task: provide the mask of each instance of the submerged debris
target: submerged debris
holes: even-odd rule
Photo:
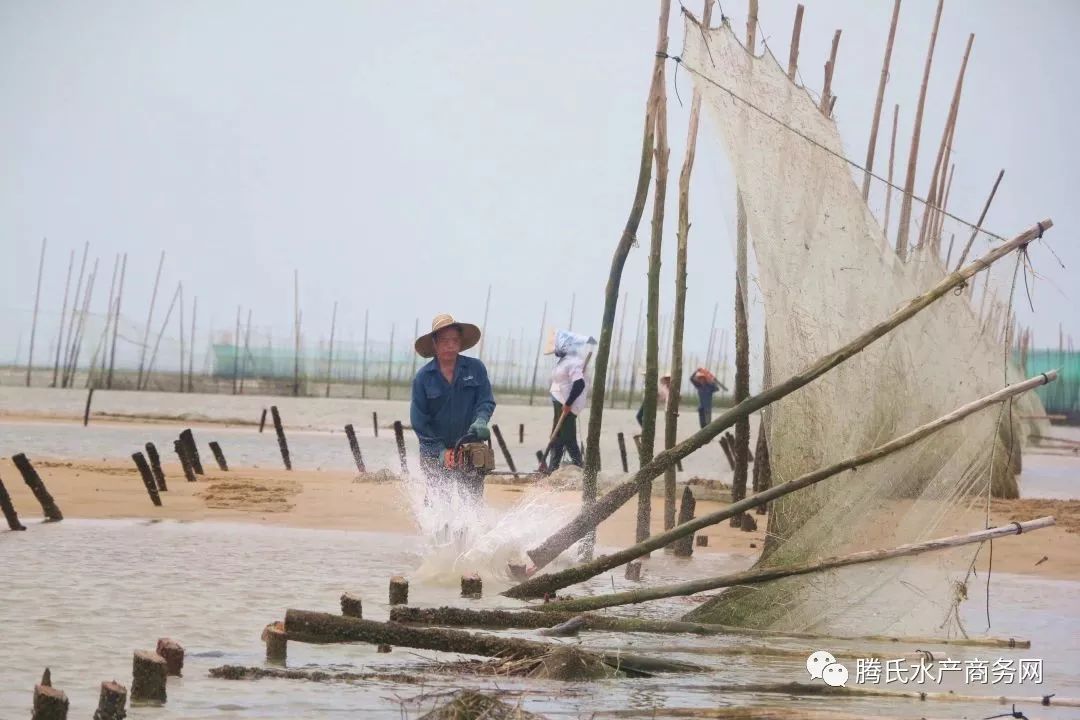
[[[422,716],[421,720],[543,720],[543,716],[527,712],[518,707],[511,706],[495,698],[473,691],[465,690],[458,693],[454,699]]]

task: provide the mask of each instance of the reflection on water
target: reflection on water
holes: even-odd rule
[[[520,604],[497,595],[507,584],[491,573],[483,600],[461,601],[456,583],[443,576],[424,581],[416,569],[424,566],[427,544],[413,536],[342,531],[304,530],[208,523],[67,520],[46,526],[32,521],[24,533],[0,532],[0,626],[4,649],[0,656],[0,718],[29,717],[31,689],[47,665],[56,685],[71,697],[73,717],[90,717],[100,681],[115,679],[129,686],[132,650],[152,649],[158,637],[173,636],[188,648],[184,679],[169,679],[169,702],[163,709],[133,709],[129,717],[187,718],[228,717],[273,718],[352,716],[397,718],[417,716],[433,704],[419,695],[473,686],[522,694],[524,708],[552,716],[583,717],[604,710],[640,709],[643,716],[665,717],[662,708],[762,704],[826,709],[840,701],[736,692],[741,684],[807,682],[803,658],[774,655],[713,655],[676,649],[782,647],[799,652],[814,650],[803,641],[588,633],[580,640],[590,646],[621,647],[640,652],[665,646],[664,655],[710,666],[714,672],[686,676],[601,682],[584,686],[530,680],[434,677],[422,687],[370,681],[350,685],[273,680],[238,682],[210,679],[206,671],[220,664],[262,664],[261,628],[291,607],[338,612],[340,594],[347,590],[363,596],[365,617],[386,619],[387,578],[399,573],[411,576],[410,601],[417,605],[465,604],[471,607],[515,607]],[[1073,669],[1080,666],[1080,620],[1070,616],[1079,584],[997,575],[993,587],[993,634],[1031,637],[1032,650],[940,649],[954,657],[1044,658],[1044,685],[955,687],[965,693],[1079,696],[1080,684]],[[450,656],[398,647],[385,655],[366,645],[293,645],[289,649],[289,665],[351,670],[382,669]],[[923,705],[917,702],[863,698],[842,701],[848,713],[982,718],[1002,711],[994,702]],[[648,562],[648,578],[657,584],[728,571],[724,556],[711,554],[684,561],[657,553]],[[837,641],[828,649],[854,666],[855,654],[875,649],[883,659],[914,652],[915,648]],[[573,593],[629,589],[633,585],[614,572],[597,578]],[[673,618],[693,605],[687,599],[650,603],[650,613]],[[975,597],[966,608],[966,624],[974,633],[985,627],[984,610]],[[1076,717],[1077,709],[1028,708],[1028,717]]]

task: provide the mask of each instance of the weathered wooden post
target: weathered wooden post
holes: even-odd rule
[[[626,564],[625,575],[625,579],[633,581],[641,581],[642,562],[638,561],[633,561]]]
[[[160,638],[157,643],[156,648],[156,653],[165,660],[167,668],[167,674],[170,676],[181,676],[184,663],[185,649],[177,642],[169,638]]]
[[[625,473],[629,473],[627,452],[624,433],[618,431],[617,436],[618,444],[623,472]]]
[[[22,531],[26,530],[19,520],[11,499],[1,479],[0,482],[0,506],[11,531]]]
[[[41,682],[34,687],[32,720],[66,720],[69,706],[69,702],[64,692],[52,688],[50,670],[46,668]]]
[[[518,474],[516,470],[515,464],[511,456],[506,443],[497,424],[493,424],[491,428],[499,445],[504,458],[514,477],[517,478]]]
[[[115,682],[108,681],[101,684],[98,706],[92,720],[123,720],[126,716],[125,707],[127,700],[127,688]]]
[[[401,576],[395,576],[390,579],[389,588],[389,605],[408,604],[408,598],[409,584],[408,580]]]
[[[222,450],[219,444],[215,441],[210,441],[209,446],[221,471],[228,471],[228,466]]]
[[[88,421],[94,389],[95,388],[91,387],[88,392],[84,413],[83,423],[85,428],[88,424]]]
[[[280,450],[286,470],[292,470],[292,468],[289,451],[279,412],[276,405],[270,408]]]
[[[148,651],[135,651],[133,658],[133,680],[131,688],[131,699],[133,703],[164,704],[167,699],[166,687],[167,679],[167,664],[164,658],[154,652]]]
[[[25,454],[19,453],[11,458],[42,507],[47,521],[61,521],[63,517],[60,510],[38,474]]]
[[[478,599],[482,597],[482,579],[477,573],[469,573],[461,577],[461,598]]]
[[[399,421],[394,421],[393,427],[401,469],[402,475],[409,475],[406,458],[406,451],[403,430],[403,424]]]
[[[190,429],[186,429],[180,433],[180,439],[184,446],[192,469],[196,475],[205,475],[199,454],[196,442]]]
[[[267,409],[263,407],[262,411],[259,424],[259,434],[263,433],[267,414]]]
[[[185,477],[188,482],[196,482],[196,478],[191,467],[184,445],[180,440],[174,440],[174,450],[177,455],[182,467]]]
[[[681,499],[677,523],[680,525],[693,519],[696,506],[696,501],[689,486],[685,486]],[[690,534],[685,537],[680,539],[668,546],[676,557],[691,557],[693,553],[693,534]]]
[[[519,444],[524,444],[524,435],[525,427],[522,422],[519,426]]]
[[[168,491],[165,477],[159,455],[154,444],[150,442],[145,444],[146,454],[148,460],[159,491]]]
[[[344,429],[347,437],[352,454],[357,465],[358,471],[362,474],[366,473],[366,469],[356,435],[352,424],[347,424]]]
[[[719,444],[720,444],[728,461],[731,470],[735,470],[735,462],[730,443],[726,435],[722,435],[719,440]]]
[[[695,536],[695,543],[697,547],[708,547],[708,536],[701,534]]]
[[[153,475],[142,453],[137,452],[132,455],[133,459],[153,504],[160,507],[162,504]]]
[[[266,661],[270,663],[284,665],[287,660],[287,636],[284,629],[284,623],[279,620],[266,626],[263,631],[262,635],[262,639],[265,643],[266,651]]]
[[[379,428],[378,427],[377,412],[373,411],[372,414],[373,425],[374,437],[378,438],[378,432]]]
[[[344,593],[340,599],[342,615],[349,617],[362,618],[362,599],[357,595],[350,593]]]

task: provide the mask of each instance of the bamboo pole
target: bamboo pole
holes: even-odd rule
[[[61,352],[63,346],[64,330],[64,323],[67,313],[67,306],[75,252],[73,248],[70,253],[69,264],[62,308],[60,315],[60,326],[58,331],[56,347],[56,357],[54,367],[54,372],[51,386],[55,388],[59,374],[59,368]]]
[[[592,562],[558,572],[535,577],[504,592],[508,597],[523,598],[537,597],[583,581],[633,560],[699,530],[771,501],[776,498],[815,484],[840,473],[870,463],[911,445],[928,436],[982,409],[1052,381],[1058,374],[1052,371],[1028,380],[1008,386],[990,395],[959,407],[945,415],[865,452],[787,482],[773,486],[726,508],[700,517],[629,548],[598,558]]]
[[[184,366],[185,357],[184,334],[185,325],[183,316],[184,302],[182,287],[181,282],[179,297],[179,315],[178,320],[180,347],[180,355],[179,372],[180,386],[179,390],[182,394],[184,390],[185,381]]]
[[[804,5],[798,4],[796,10],[795,18],[793,27],[788,66],[788,76],[790,81],[795,82],[796,76],[802,25],[804,11]]]
[[[901,0],[895,0],[878,87],[871,127],[862,186],[862,194],[865,202],[868,198],[871,177],[875,156],[877,138],[885,88],[889,75],[889,70],[898,20]]]
[[[121,265],[119,284],[117,292],[113,324],[113,332],[111,346],[109,356],[109,363],[108,374],[106,380],[106,387],[111,390],[115,361],[116,347],[121,311],[122,296],[126,273],[126,264],[127,254],[124,253]]]
[[[863,551],[796,565],[753,569],[721,576],[668,585],[651,587],[632,591],[552,602],[537,607],[541,611],[582,611],[650,601],[669,597],[684,596],[736,585],[748,585],[855,565],[916,555],[932,551],[944,550],[1012,535],[1035,531],[1055,524],[1054,517],[1045,517],[1034,520],[916,543],[904,544],[891,549]]]
[[[386,399],[390,401],[391,397],[392,371],[393,367],[393,349],[396,325],[392,324],[389,344],[388,349],[388,361],[386,385]]]
[[[824,81],[819,110],[827,117],[832,114],[833,103],[835,99],[831,93],[832,80],[835,68],[837,52],[842,30],[838,28],[834,34],[832,42],[829,60],[825,63]]]
[[[955,173],[955,162],[950,167],[942,198],[940,206],[940,211],[935,214],[935,224],[931,235],[933,247],[940,254],[941,237],[945,216],[948,210],[949,201],[952,183]],[[945,269],[949,264],[948,260],[945,262]]]
[[[27,364],[26,378],[25,385],[30,388],[34,346],[40,301],[42,279],[47,241],[47,239],[43,237],[41,248],[34,306]]]
[[[325,397],[329,399],[332,379],[333,353],[334,345],[334,339],[336,327],[336,322],[337,302],[336,300],[333,307],[329,350],[328,353],[327,377]],[[415,369],[415,360],[414,362],[414,371]]]
[[[250,337],[252,322],[252,311],[249,307],[245,328],[245,337],[243,353],[242,354],[243,360],[240,371],[239,393],[243,395],[245,377],[247,373],[248,366],[248,362],[251,358],[250,349]]]
[[[618,334],[618,338],[615,345],[615,355],[610,386],[611,388],[611,399],[609,404],[609,408],[615,408],[616,396],[619,386],[619,381],[621,365],[623,342],[624,325],[626,312],[628,301],[628,292],[624,292],[623,297],[622,309],[620,315]]]
[[[745,293],[748,287],[747,266],[747,221],[741,194],[737,198],[737,255],[735,317],[735,369],[734,400],[737,405],[749,396],[749,343]],[[736,502],[746,497],[749,456],[749,416],[735,420],[735,442],[733,447],[734,471],[732,482],[732,500]],[[742,515],[732,517],[731,526],[741,527]]]
[[[708,340],[707,350],[705,358],[705,366],[711,370],[713,366],[713,355],[715,347],[716,322],[719,306],[719,302],[715,302],[714,307]]]
[[[667,465],[682,459],[712,440],[736,421],[802,387],[859,352],[917,314],[952,290],[1012,251],[1027,244],[1053,226],[1053,220],[1046,219],[1034,227],[1028,229],[958,271],[943,278],[937,285],[911,300],[882,321],[867,330],[839,349],[820,358],[801,372],[742,402],[669,451],[665,451],[639,470],[632,479],[615,487],[600,500],[574,518],[564,527],[528,553],[537,568],[544,566],[610,515],[635,494],[641,485],[646,485],[662,472]]]
[[[242,309],[239,304],[237,308],[234,333],[233,337],[234,357],[232,377],[232,395],[238,394],[239,372],[240,348],[240,326]]]
[[[891,199],[893,187],[893,176],[899,105],[895,104],[894,109],[888,169],[888,179],[886,185],[886,199],[883,223],[882,227],[884,235],[887,241],[889,234],[889,225],[891,206]]]
[[[365,312],[364,335],[362,354],[361,379],[361,395],[362,399],[366,397],[367,365],[368,346],[369,312],[366,308]]]
[[[752,54],[756,55],[756,33],[758,18],[758,0],[749,0],[746,26],[747,48]],[[701,23],[703,27],[708,28],[711,20],[711,2],[706,0]]]
[[[636,388],[637,374],[637,370],[639,363],[640,345],[644,307],[644,297],[639,302],[639,311],[635,326],[635,336],[632,348],[630,366],[627,373],[629,377],[627,399],[626,405],[627,409],[631,408]]]
[[[192,314],[189,349],[188,374],[188,392],[193,392],[194,350],[196,331],[197,296],[194,296],[193,303]]]
[[[161,328],[155,342],[154,349],[146,369],[146,373],[144,377],[144,387],[148,387],[149,381],[163,335],[167,326],[178,297],[181,291],[181,284],[178,283],[177,289],[174,293]]]
[[[64,387],[73,386],[78,365],[78,358],[81,352],[81,347],[84,335],[86,319],[88,315],[99,263],[99,258],[95,258],[94,266],[91,273],[88,277],[84,301],[71,351],[71,355],[63,383]]]
[[[588,509],[597,495],[597,476],[600,469],[600,437],[602,426],[605,385],[611,348],[612,333],[623,268],[635,238],[643,211],[652,169],[654,135],[655,101],[663,76],[665,57],[659,53],[666,50],[670,0],[661,0],[657,41],[657,53],[654,61],[642,141],[641,158],[634,200],[625,226],[612,258],[605,294],[605,302],[598,343],[587,434],[583,480],[583,498]]]
[[[486,296],[484,316],[481,328],[481,334],[478,351],[478,358],[482,363],[484,353],[485,339],[487,335],[488,327],[487,327],[489,312],[492,286],[489,283]]]
[[[901,203],[897,241],[897,252],[901,260],[906,260],[908,252],[908,236],[910,224],[912,204],[922,122],[927,89],[944,0],[938,0],[937,8],[929,45],[915,118],[908,160],[907,173]]]
[[[938,150],[927,196],[924,220],[920,234],[919,245],[922,246],[927,241],[929,228],[936,223],[935,217],[942,199],[942,195],[939,191],[939,175],[946,171],[948,160],[946,156],[946,150],[957,115],[964,78],[969,57],[975,34],[969,34],[961,65],[955,85],[953,94]]]
[[[84,246],[84,252],[75,291],[72,297],[71,317],[68,323],[67,337],[65,341],[63,359],[60,378],[61,387],[66,387],[66,374],[74,339],[75,332],[83,280],[85,275],[86,263],[88,252],[88,241]]]
[[[299,396],[300,354],[300,321],[298,278],[298,269],[294,269],[294,367],[293,397]]]
[[[573,327],[574,314],[576,302],[576,293],[572,293],[569,320],[567,328],[568,331],[572,331]]]
[[[547,300],[545,301],[541,320],[540,329],[535,358],[531,384],[529,394],[529,405],[533,406],[538,376],[538,369],[541,350],[544,340],[544,332],[546,321]]]
[[[148,345],[154,307],[158,290],[165,254],[164,249],[161,253],[152,293],[141,349],[139,366],[136,387],[137,390],[141,390],[146,353]]]
[[[668,162],[670,152],[667,141],[667,111],[665,67],[662,63],[658,69],[654,109],[655,153],[654,162],[656,170],[654,191],[646,307],[646,330],[644,396],[639,452],[639,463],[645,464],[653,458],[656,430],[660,316],[659,306],[661,253],[663,236],[663,221],[665,212]],[[652,481],[639,486],[636,537],[638,541],[648,537],[650,530]],[[668,46],[667,28],[665,22],[658,39],[657,54],[666,54]]]
[[[977,236],[979,229],[984,221],[1004,174],[1004,169],[1001,169],[995,181],[974,228],[958,260],[957,269],[962,266]]]
[[[412,362],[410,378],[416,377],[418,356],[414,351],[412,354]],[[414,321],[414,331],[413,336],[414,338],[419,336],[419,318],[417,317]]]

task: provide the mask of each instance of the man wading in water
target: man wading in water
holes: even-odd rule
[[[483,473],[455,461],[455,451],[462,442],[486,441],[491,437],[488,424],[496,406],[485,365],[478,359],[459,354],[476,345],[482,333],[476,325],[456,322],[448,313],[433,318],[431,331],[417,338],[414,345],[416,352],[423,358],[434,358],[420,369],[413,381],[410,417],[412,426],[419,440],[421,465],[432,489],[443,494],[453,490],[478,502],[483,497]]]

